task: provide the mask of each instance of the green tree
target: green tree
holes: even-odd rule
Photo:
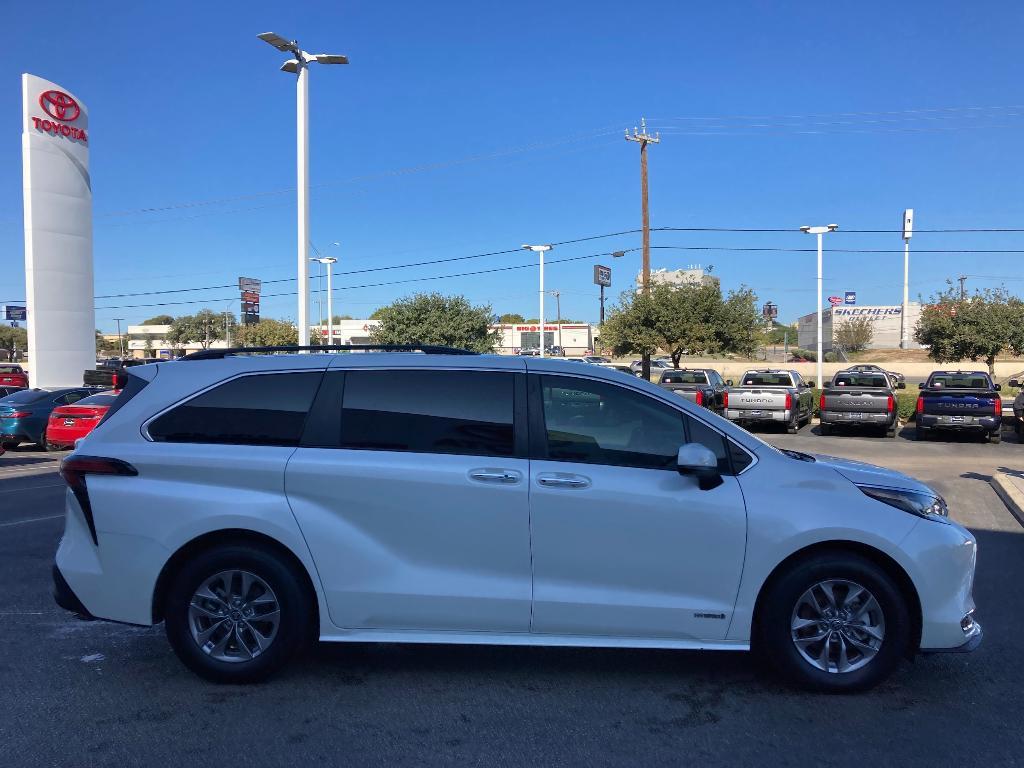
[[[973,361],[984,360],[993,375],[997,356],[1007,351],[1015,355],[1024,355],[1024,301],[1008,293],[1005,288],[987,289],[961,299],[957,290],[947,280],[947,288],[932,298],[931,303],[923,309],[914,334],[917,341],[929,348],[929,357],[938,363],[953,362],[965,359]]]
[[[355,319],[350,315],[346,314],[344,315],[334,315],[331,321],[335,324],[339,323],[344,320],[351,320]]]
[[[371,337],[376,344],[435,344],[467,349],[479,352],[492,352],[498,342],[498,334],[489,330],[493,312],[489,305],[472,306],[464,296],[447,297],[437,292],[406,297],[378,310],[375,314],[380,323],[371,333]]]
[[[719,285],[676,285],[658,284],[653,286],[649,295],[625,292],[601,329],[602,344],[611,346],[614,354],[645,353],[652,354],[662,348],[671,355],[675,367],[684,353],[699,354],[731,352],[751,356],[756,350],[760,341],[762,321],[756,307],[756,296],[747,287],[731,292],[723,299]]]
[[[166,314],[160,314],[143,321],[142,325],[171,325],[175,319],[173,316]]]
[[[27,332],[25,328],[16,328],[6,325],[0,325],[0,349],[8,351],[2,355],[6,358],[13,354],[15,348],[20,354],[24,354],[28,350],[27,337]]]
[[[117,340],[107,340],[98,328],[96,331],[96,352],[99,354],[113,355],[120,354],[119,344]]]
[[[298,344],[298,335],[296,326],[288,321],[262,318],[258,323],[240,326],[234,335],[235,342],[240,346],[246,347],[261,346],[293,346]]]
[[[499,322],[503,324],[524,324],[526,321],[523,315],[516,313],[507,313],[501,315],[499,318]]]
[[[833,335],[834,344],[841,347],[848,352],[857,352],[866,349],[872,341],[874,331],[872,322],[866,316],[847,320],[835,328]]]
[[[212,342],[225,339],[225,321],[234,337],[237,325],[233,315],[225,313],[218,313],[208,309],[204,309],[193,315],[180,316],[174,320],[167,334],[167,341],[178,350],[189,343],[199,343],[203,349],[207,349]]]

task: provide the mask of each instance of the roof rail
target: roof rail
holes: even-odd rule
[[[231,348],[201,350],[184,356],[180,360],[201,360],[222,359],[229,356],[268,352],[276,352],[283,353],[305,351],[313,351],[323,353],[339,351],[413,352],[420,352],[426,354],[451,355],[475,355],[479,353],[464,349],[437,345],[426,345],[412,344],[408,345],[386,344],[350,344],[344,345],[235,347]]]

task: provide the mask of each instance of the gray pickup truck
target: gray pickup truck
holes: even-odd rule
[[[707,368],[688,368],[661,370],[658,385],[696,404],[720,414],[722,413],[725,388],[733,382],[726,382],[716,370]]]
[[[899,425],[899,419],[896,401],[896,389],[905,387],[904,383],[893,384],[893,380],[885,371],[855,370],[838,371],[831,381],[822,391],[819,404],[820,434],[829,436],[835,427],[871,427],[881,430],[890,438],[895,438]]]
[[[724,397],[724,417],[741,425],[768,422],[785,425],[788,433],[794,434],[812,419],[813,411],[813,381],[805,381],[799,372],[793,370],[771,369],[758,369],[745,372],[737,386],[727,388]]]

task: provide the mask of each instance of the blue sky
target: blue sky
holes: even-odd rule
[[[638,150],[620,135],[644,114],[663,140],[650,150],[651,226],[782,228],[837,222],[845,229],[895,229],[905,206],[916,208],[918,229],[1024,227],[1023,61],[1018,52],[1024,6],[1008,1],[979,7],[959,2],[753,3],[484,2],[112,3],[6,4],[7,37],[0,58],[4,132],[0,144],[0,301],[24,298],[20,139],[20,73],[26,70],[62,84],[83,98],[90,109],[96,296],[230,284],[241,274],[271,280],[295,276],[294,81],[277,69],[283,57],[254,36],[269,29],[298,39],[307,50],[347,53],[349,67],[315,67],[311,79],[312,240],[339,258],[335,311],[363,318],[377,306],[421,289],[463,294],[500,312],[536,313],[536,268],[392,285],[360,286],[532,263],[532,255],[515,253],[436,265],[354,274],[350,272],[515,248],[522,242],[561,241],[639,227]],[[727,289],[746,283],[790,320],[814,308],[813,253],[655,250],[653,267],[712,265]],[[911,294],[927,296],[958,273],[1003,277],[1015,292],[1024,290],[1021,255],[924,253],[955,249],[1024,249],[1024,233],[921,234],[913,238]],[[892,249],[894,254],[837,253],[826,256],[826,295],[856,289],[861,303],[897,303],[901,296],[902,262],[900,235],[841,233],[827,238],[827,248]],[[154,314],[237,307],[236,290],[97,299],[97,324],[109,331],[116,316],[135,323]],[[591,269],[602,257],[549,266],[547,286],[562,291],[563,315],[596,321],[598,307]],[[654,246],[811,248],[813,239],[796,233],[654,233]],[[555,248],[552,261],[640,245],[638,233]],[[613,295],[628,287],[640,265],[638,251],[613,262]],[[295,298],[266,297],[263,316],[295,317]],[[265,294],[294,292],[294,282],[266,285]],[[998,285],[1002,279],[971,277],[969,287]]]

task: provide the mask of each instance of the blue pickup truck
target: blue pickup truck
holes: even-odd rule
[[[978,433],[988,442],[999,443],[1001,438],[1002,404],[999,393],[1000,385],[994,384],[987,373],[966,371],[934,371],[926,382],[919,385],[921,390],[916,407],[916,440],[924,440],[937,430],[966,430]]]

